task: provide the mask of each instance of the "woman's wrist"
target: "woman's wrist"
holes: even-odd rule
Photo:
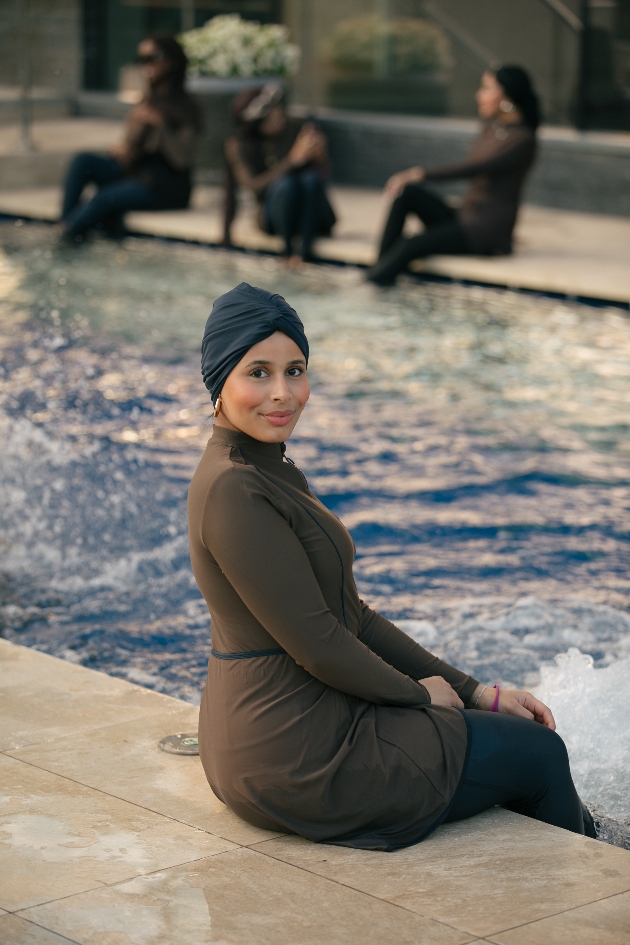
[[[485,691],[488,687],[480,683],[475,689],[468,703],[467,708],[474,709],[478,708],[481,697]]]
[[[480,684],[473,693],[470,702],[470,708],[487,711],[491,710],[496,695],[496,691],[494,687],[487,685]]]

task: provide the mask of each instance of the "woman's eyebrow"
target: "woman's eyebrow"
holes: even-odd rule
[[[276,362],[262,359],[260,360],[255,360],[248,363],[245,367],[258,366],[267,366],[272,365]],[[306,364],[305,359],[300,358],[298,359],[294,359],[286,363],[289,365],[297,364],[304,365]]]

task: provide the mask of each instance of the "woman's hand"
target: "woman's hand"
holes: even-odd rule
[[[129,120],[136,123],[155,127],[160,127],[164,122],[163,117],[159,111],[145,102],[140,102],[131,112],[129,116]]]
[[[425,178],[425,172],[423,168],[419,167],[414,167],[398,173],[389,178],[385,186],[384,194],[388,199],[393,200],[400,196],[407,184],[412,183],[419,183]]]
[[[424,686],[429,693],[432,705],[446,706],[451,707],[464,708],[464,704],[455,691],[443,677],[439,676],[434,676],[418,680],[420,684]]]
[[[118,144],[113,146],[109,151],[110,156],[117,160],[120,164],[124,166],[130,163],[132,158],[132,154],[129,147],[124,141]]]
[[[498,711],[502,713],[511,714],[532,720],[544,725],[554,731],[556,730],[556,724],[550,709],[543,703],[538,700],[530,693],[525,691],[501,689],[500,691]],[[488,688],[483,692],[476,709],[491,710],[497,691],[493,688]]]
[[[325,140],[323,136],[313,124],[306,123],[301,129],[289,154],[289,160],[292,166],[296,168],[312,162],[317,162],[325,159]]]

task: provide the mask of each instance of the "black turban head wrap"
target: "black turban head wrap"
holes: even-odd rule
[[[277,331],[283,332],[298,345],[308,365],[309,347],[302,323],[294,309],[281,296],[243,282],[217,299],[207,320],[201,347],[201,371],[204,383],[211,395],[212,402],[216,403],[227,377],[252,346],[266,339]]]
[[[520,111],[523,116],[524,122],[535,131],[541,121],[539,101],[532,84],[529,74],[522,67],[515,65],[504,65],[496,71],[495,76],[509,98]]]

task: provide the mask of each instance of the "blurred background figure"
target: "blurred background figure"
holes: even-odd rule
[[[236,187],[240,186],[253,193],[258,203],[258,224],[265,232],[283,237],[284,255],[293,263],[312,258],[312,245],[316,236],[329,235],[335,223],[335,215],[324,188],[324,179],[328,172],[326,139],[313,122],[290,118],[286,112],[284,90],[280,82],[270,82],[261,89],[247,90],[235,98],[233,106],[234,120],[239,130],[225,141],[227,172],[224,244],[231,245],[231,226],[236,210]],[[299,244],[299,256],[296,255],[296,240]]]
[[[536,150],[536,133],[540,120],[538,100],[528,73],[519,66],[507,65],[494,72],[485,71],[476,95],[478,115],[486,124],[464,163],[429,168],[413,167],[392,176],[387,183],[385,191],[392,204],[381,242],[378,260],[368,275],[369,280],[380,285],[391,284],[411,260],[437,254],[507,255],[512,252],[512,234],[516,221],[524,180],[534,161]],[[456,210],[423,185],[423,181],[455,179],[472,178],[460,209]],[[402,236],[406,218],[410,212],[418,216],[425,228],[421,234],[408,238]]]
[[[201,130],[200,110],[196,102],[184,89],[187,59],[180,45],[169,33],[156,33],[138,45],[138,62],[143,68],[147,89],[143,99],[128,115],[125,139],[107,155],[85,152],[77,155],[71,163],[66,179],[62,211],[62,233],[67,240],[79,239],[91,228],[101,225],[109,236],[123,236],[123,213],[133,210],[156,210],[184,208],[188,205],[192,186],[191,173]],[[87,184],[96,184],[98,193],[85,203],[80,201]]]

